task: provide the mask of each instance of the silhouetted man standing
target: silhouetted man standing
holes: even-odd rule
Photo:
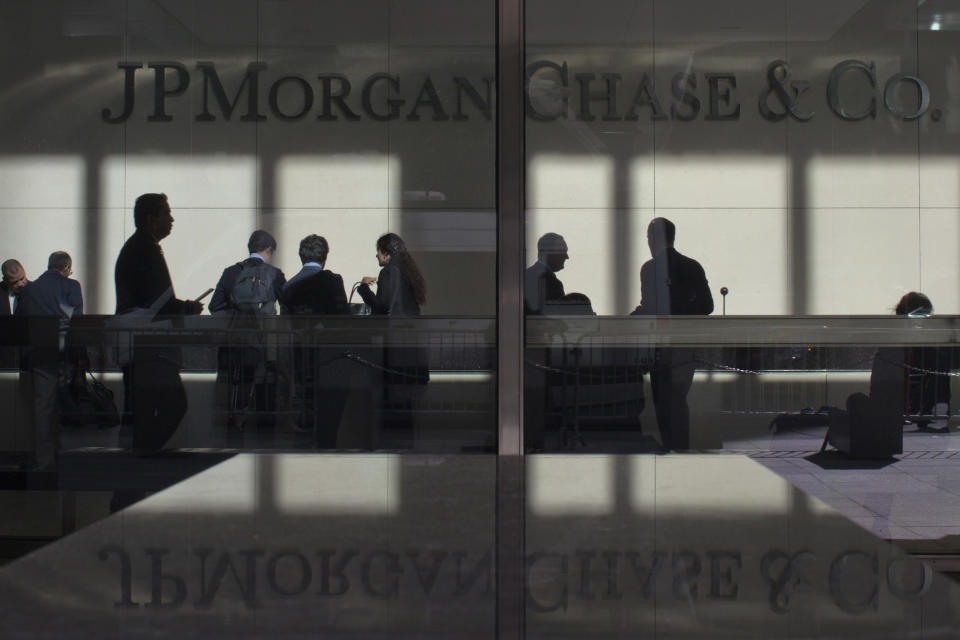
[[[703,268],[698,262],[681,254],[673,248],[676,232],[675,225],[665,218],[657,217],[648,225],[647,238],[652,257],[641,267],[641,303],[630,315],[708,315],[713,311],[714,303]],[[686,348],[657,348],[650,374],[654,402],[662,444],[665,449],[690,449],[689,410],[686,398],[691,387],[696,367],[695,354]]]
[[[538,261],[525,270],[524,292],[525,312],[529,314],[542,314],[545,304],[558,301],[564,297],[564,286],[554,273],[564,268],[564,264],[569,257],[565,240],[561,235],[554,233],[547,233],[540,237],[537,244],[538,254]]]
[[[21,351],[21,367],[20,388],[30,427],[23,431],[31,436],[36,468],[42,470],[53,470],[56,465],[59,446],[59,408],[57,400],[58,381],[64,353],[63,340],[70,317],[83,313],[83,300],[80,283],[68,277],[72,274],[72,258],[65,252],[59,251],[49,255],[48,270],[36,280],[21,287],[15,313],[17,317],[25,316],[30,318],[27,343]]]
[[[173,219],[166,194],[142,194],[136,201],[134,209],[135,232],[126,242],[117,259],[115,270],[117,314],[130,314],[138,319],[131,326],[153,321],[156,316],[179,316],[200,314],[204,305],[197,301],[176,299],[166,263],[159,242],[172,232]],[[132,445],[135,450],[153,450],[161,448],[175,431],[186,411],[186,394],[179,375],[180,353],[177,347],[138,347],[134,345],[132,358],[122,366],[124,385],[124,432],[132,426]]]
[[[338,430],[344,410],[352,374],[352,364],[338,356],[343,352],[339,347],[295,347],[293,353],[295,377],[303,403],[303,409],[297,419],[298,428],[312,439],[311,446],[322,449],[336,448],[338,441]],[[341,276],[324,268],[329,254],[329,245],[324,237],[313,234],[302,239],[298,250],[303,267],[285,286],[281,299],[282,313],[294,315],[344,315],[350,312]]]
[[[281,299],[281,307],[284,314],[336,315],[349,313],[342,276],[324,269],[329,252],[329,245],[324,237],[313,234],[302,239],[299,248],[299,255],[303,268],[284,287]]]
[[[227,315],[231,317],[231,346],[218,349],[218,380],[226,380],[228,388],[228,437],[231,442],[241,442],[248,423],[255,423],[256,445],[264,447],[273,445],[276,421],[277,377],[276,347],[269,344],[261,316],[276,316],[278,300],[285,284],[285,277],[280,269],[270,264],[277,247],[276,239],[267,231],[258,229],[251,234],[247,244],[248,258],[226,268],[217,284],[209,307],[212,315]]]

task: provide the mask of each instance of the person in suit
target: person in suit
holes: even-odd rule
[[[22,349],[20,387],[27,425],[22,433],[31,435],[35,467],[42,471],[55,471],[59,446],[59,411],[57,395],[66,326],[70,318],[83,313],[83,298],[80,283],[68,277],[72,274],[72,259],[66,252],[58,251],[49,256],[48,270],[36,280],[25,285],[20,290],[14,315],[30,317],[26,346]]]
[[[154,320],[158,316],[185,316],[200,314],[204,305],[198,301],[178,299],[175,294],[160,242],[170,235],[174,221],[166,194],[148,193],[137,198],[134,208],[135,231],[122,247],[115,266],[116,314],[132,320],[131,326]],[[186,412],[186,395],[180,375],[180,353],[177,347],[135,347],[129,361],[122,363],[124,390],[124,410],[121,443],[132,437],[133,450],[145,452],[160,449],[173,434]]]
[[[297,418],[297,428],[311,439],[311,446],[322,449],[336,448],[339,427],[345,406],[351,377],[350,363],[337,357],[341,349],[334,347],[294,347],[293,354],[294,379],[299,388],[302,401],[302,410]],[[342,276],[324,269],[329,255],[329,244],[324,237],[313,234],[302,239],[298,250],[303,269],[286,283],[281,299],[282,313],[290,315],[343,315],[349,313]]]
[[[83,301],[81,285],[78,281],[69,278],[72,273],[72,260],[68,252],[58,251],[49,256],[47,271],[34,281],[25,284],[19,291],[19,300],[16,310],[16,315],[39,316],[57,316],[67,318],[83,314]]]
[[[235,313],[243,313],[248,310],[238,308],[231,297],[239,276],[245,268],[263,265],[264,270],[269,273],[263,280],[269,284],[269,291],[264,291],[264,301],[254,312],[261,315],[277,315],[276,303],[280,298],[286,282],[285,277],[281,270],[270,263],[276,251],[277,245],[275,238],[266,230],[255,230],[251,235],[247,244],[249,255],[246,259],[227,268],[222,273],[210,302],[209,309],[212,314]]]
[[[641,303],[630,315],[709,315],[715,307],[703,267],[696,261],[679,253],[674,247],[677,227],[665,217],[653,218],[647,229],[647,241],[652,257],[641,267]],[[655,409],[663,448],[670,450],[690,449],[688,393],[691,388],[696,366],[694,352],[678,348],[657,348],[655,352],[650,377]]]
[[[209,306],[212,315],[230,315],[233,346],[218,349],[218,382],[228,388],[228,439],[238,440],[244,433],[245,414],[252,412],[257,446],[272,446],[274,437],[277,381],[277,360],[263,339],[261,316],[276,316],[277,304],[285,284],[285,276],[280,269],[270,264],[278,245],[273,235],[264,230],[255,230],[250,236],[247,244],[248,258],[226,268],[219,279]]]
[[[565,298],[565,290],[556,273],[564,268],[565,263],[569,258],[567,245],[563,236],[548,231],[537,240],[537,261],[524,271],[524,310],[526,315],[544,315],[546,305],[558,303]],[[546,418],[548,407],[547,390],[554,382],[543,369],[528,366],[525,371],[525,397],[524,402],[525,424],[525,445],[529,451],[539,451],[545,446]],[[548,349],[541,354],[533,356],[547,361],[550,357]]]
[[[282,311],[287,314],[334,315],[347,314],[349,311],[342,276],[324,269],[329,253],[329,245],[324,237],[313,234],[302,239],[299,248],[299,254],[303,268],[284,286],[280,301]]]
[[[4,261],[0,270],[2,270],[2,282],[0,282],[0,287],[4,294],[0,303],[0,316],[5,315],[11,315],[14,313],[19,293],[22,288],[28,281],[24,270],[20,262],[14,259]]]
[[[397,234],[387,233],[378,238],[376,245],[376,256],[381,269],[378,277],[364,277],[357,291],[369,306],[374,315],[409,316],[420,316],[420,307],[426,303],[426,283],[414,259],[407,249],[405,243]],[[370,284],[377,284],[376,295],[371,291]]]
[[[526,269],[524,281],[524,295],[525,313],[530,314],[542,314],[544,310],[544,305],[562,300],[565,294],[563,284],[555,274],[564,268],[564,264],[569,258],[567,245],[562,235],[554,233],[547,233],[540,237],[537,243],[538,258],[536,263]]]
[[[137,198],[134,209],[135,233],[124,243],[115,266],[116,314],[122,314],[137,310],[149,310],[154,315],[186,316],[200,314],[205,306],[199,301],[178,299],[175,295],[168,268],[159,242],[171,234],[174,220],[166,194],[144,194]]]

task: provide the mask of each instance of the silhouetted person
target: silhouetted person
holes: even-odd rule
[[[530,314],[543,314],[545,304],[562,300],[565,294],[563,284],[554,274],[564,268],[564,264],[569,258],[567,244],[561,235],[554,233],[547,233],[540,237],[537,243],[538,258],[536,263],[526,269],[524,283],[524,293],[525,313]]]
[[[270,353],[263,334],[261,316],[276,316],[277,304],[285,283],[285,277],[281,270],[270,264],[277,247],[276,239],[266,230],[255,230],[249,238],[247,245],[248,257],[224,270],[216,286],[209,308],[212,315],[227,315],[231,317],[230,327],[231,347],[218,349],[218,374],[228,382],[228,436],[238,438],[244,433],[248,414],[253,414],[256,427],[256,441],[259,446],[269,446],[273,441],[276,418],[277,362],[276,353]]]
[[[952,368],[952,355],[953,349],[944,347],[914,347],[906,350],[907,380],[908,391],[904,411],[905,416],[937,416],[944,417],[948,410],[951,396],[949,372]],[[927,296],[918,292],[909,292],[902,297],[895,308],[896,314],[915,318],[932,316],[933,312],[933,304]],[[916,418],[917,423],[922,429],[929,423],[930,419]]]
[[[24,270],[20,262],[15,259],[10,259],[3,262],[2,267],[2,282],[0,282],[0,288],[3,294],[0,298],[0,316],[5,315],[12,315],[15,311],[16,304],[18,299],[19,292],[28,281]]]
[[[679,253],[674,247],[676,233],[675,224],[659,216],[648,225],[647,238],[652,257],[641,267],[641,303],[630,315],[708,315],[714,310],[714,303],[704,271],[698,262]],[[662,446],[666,449],[690,449],[688,393],[691,387],[696,367],[694,352],[688,349],[674,348],[656,348],[650,374],[652,391]]]
[[[297,419],[297,428],[311,437],[311,446],[318,448],[336,448],[338,430],[345,406],[351,375],[350,362],[338,357],[342,350],[338,347],[315,347],[306,346],[293,348],[295,380],[302,402],[302,410]],[[329,253],[329,245],[324,237],[313,234],[302,239],[298,250],[303,267],[285,286],[281,299],[282,313],[294,315],[347,315],[349,311],[342,276],[324,269]],[[313,330],[309,335],[317,335]]]
[[[378,277],[364,277],[358,291],[363,299],[371,308],[373,314],[378,315],[405,316],[420,316],[420,307],[426,303],[426,283],[416,263],[400,236],[388,232],[378,239],[376,245],[376,256],[381,269]],[[377,291],[375,295],[368,286],[377,283]]]
[[[158,316],[182,316],[200,314],[204,305],[198,301],[177,299],[159,242],[171,233],[174,219],[166,195],[162,194],[144,194],[137,198],[134,209],[135,232],[125,243],[118,257],[115,268],[116,299],[116,314],[126,316],[131,328],[151,322]],[[180,364],[180,348],[160,346],[138,347],[134,346],[132,357],[122,365],[124,388],[124,413],[121,439],[126,440],[132,427],[132,447],[136,450],[147,451],[160,449],[175,432],[186,411],[186,394],[179,374]]]
[[[426,303],[426,283],[413,257],[400,237],[392,232],[379,237],[376,244],[376,256],[381,269],[377,278],[363,277],[358,290],[365,303],[369,305],[373,315],[388,315],[392,317],[419,316],[422,305]],[[425,384],[429,381],[428,352],[420,347],[398,347],[386,346],[383,355],[383,364],[386,369],[382,378],[384,386],[384,409],[390,411],[384,418],[385,423],[403,429],[411,429],[414,400],[418,395],[417,386]],[[377,293],[373,293],[368,286],[377,282]]]
[[[885,458],[902,452],[904,416],[934,415],[937,403],[948,403],[950,396],[950,377],[938,375],[928,371],[946,371],[951,368],[950,350],[933,347],[908,347],[884,346],[877,350],[872,364],[869,395],[857,392],[847,397],[846,410],[831,414],[830,426],[821,450],[831,444],[850,457]],[[933,312],[933,304],[925,294],[910,291],[901,298],[895,308],[896,315],[918,318],[929,317]],[[916,422],[922,429],[930,422],[919,417]]]
[[[29,426],[24,432],[32,435],[36,467],[41,470],[53,470],[56,466],[59,444],[59,409],[57,393],[61,367],[65,365],[63,340],[70,317],[83,313],[83,299],[80,283],[68,277],[72,274],[72,258],[65,252],[59,251],[49,255],[48,270],[38,278],[22,287],[15,313],[17,317],[30,317],[27,345],[21,350],[21,371],[20,388]]]
[[[285,285],[285,277],[280,269],[270,264],[277,247],[276,239],[266,230],[256,230],[251,235],[247,243],[248,257],[242,261],[228,267],[223,272],[217,284],[209,305],[210,314],[255,315],[276,315],[278,301]]]
[[[299,253],[303,268],[284,286],[281,298],[282,313],[318,315],[336,315],[349,313],[342,276],[324,269],[329,253],[329,246],[325,238],[314,234],[306,237],[300,242]]]

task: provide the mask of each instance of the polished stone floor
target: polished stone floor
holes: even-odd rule
[[[818,498],[858,524],[881,538],[900,541],[939,540],[944,551],[960,552],[960,432],[954,430],[941,433],[916,430],[907,425],[904,432],[903,453],[886,462],[849,460],[834,452],[818,453],[826,430],[824,426],[772,433],[757,437],[727,440],[719,452],[746,455],[785,478],[794,486]]]
[[[544,454],[511,464],[488,455],[371,454],[238,454],[0,568],[0,622],[5,640],[44,638],[492,638],[505,631],[510,638],[956,638],[960,627],[960,587],[904,553],[903,549],[878,538],[747,456],[707,454],[661,455]],[[510,504],[520,505],[521,518],[505,517]],[[515,603],[500,598],[507,591],[521,595]],[[503,629],[504,611],[517,626]]]

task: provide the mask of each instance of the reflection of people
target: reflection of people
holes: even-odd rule
[[[707,315],[713,311],[714,303],[703,268],[698,262],[679,253],[674,247],[676,232],[675,224],[659,216],[648,225],[647,238],[652,257],[641,267],[641,302],[631,315]],[[662,446],[666,449],[689,449],[689,409],[686,396],[691,388],[695,370],[694,354],[688,350],[676,348],[657,348],[651,371],[651,385]]]
[[[5,315],[11,315],[14,313],[19,293],[22,288],[28,281],[24,270],[20,262],[14,259],[10,259],[3,262],[2,267],[2,281],[0,285],[3,295],[0,295],[0,316]]]
[[[349,363],[337,357],[339,350],[334,348],[296,347],[293,352],[295,377],[301,396],[303,409],[297,419],[298,428],[309,434],[313,441],[310,445],[323,449],[336,447],[338,429],[346,401],[350,378]],[[285,314],[304,315],[336,315],[349,313],[343,281],[340,275],[324,269],[329,253],[329,245],[324,237],[310,234],[301,241],[299,251],[303,267],[285,286],[281,300],[281,306]]]
[[[72,259],[66,252],[59,251],[50,255],[46,273],[21,288],[15,316],[59,318],[59,323],[34,327],[49,333],[46,340],[32,340],[22,351],[20,387],[30,426],[25,432],[32,435],[36,468],[43,470],[55,469],[58,449],[59,408],[57,394],[62,355],[59,337],[65,328],[65,320],[83,313],[83,300],[80,283],[68,277],[72,274]]]
[[[936,416],[945,417],[948,411],[951,394],[950,387],[950,379],[947,373],[952,367],[951,358],[952,350],[948,348],[928,347],[915,347],[906,350],[907,378],[908,393],[904,409],[905,416]],[[909,292],[902,297],[894,309],[897,315],[913,317],[927,317],[933,314],[933,304],[927,296],[918,292]],[[932,419],[923,417],[914,419],[921,428],[926,427]],[[931,372],[945,372],[940,374]]]
[[[329,252],[329,246],[325,238],[314,234],[306,237],[300,242],[299,253],[303,268],[284,286],[281,298],[281,307],[285,313],[319,315],[348,313],[348,308],[343,281],[340,275],[324,269]]]
[[[277,376],[276,358],[271,355],[264,341],[260,316],[274,316],[277,312],[277,303],[285,283],[285,277],[281,270],[269,263],[278,248],[275,238],[266,230],[256,230],[250,235],[247,245],[248,257],[224,270],[217,284],[209,306],[212,315],[231,315],[231,347],[218,349],[218,383],[228,389],[228,419],[231,423],[230,437],[239,436],[243,431],[243,419],[247,413],[253,412],[258,445],[272,444],[275,423]]]
[[[144,194],[137,198],[134,209],[135,233],[124,243],[115,265],[116,314],[141,314],[146,321],[158,315],[182,316],[199,314],[204,308],[201,302],[176,298],[166,263],[159,242],[170,234],[174,222],[166,194]],[[186,395],[179,373],[179,349],[167,347],[134,348],[132,359],[122,365],[124,385],[124,435],[132,428],[132,447],[139,450],[158,450],[172,435],[186,411]]]
[[[378,278],[364,277],[358,291],[363,299],[371,308],[373,314],[397,316],[420,316],[420,307],[426,303],[426,284],[415,261],[401,238],[393,233],[386,233],[378,239],[376,245],[378,263],[382,267]],[[377,282],[377,291],[375,295],[368,286]]]
[[[564,268],[564,264],[569,257],[567,251],[567,244],[561,235],[554,233],[547,233],[540,237],[537,243],[538,258],[536,262],[525,270],[524,291],[525,312],[529,314],[542,314],[545,304],[561,300],[564,296],[564,286],[554,273]]]
[[[909,292],[902,297],[898,302],[894,310],[897,315],[904,315],[912,317],[927,317],[933,314],[933,305],[929,298],[924,294],[917,292]]]

